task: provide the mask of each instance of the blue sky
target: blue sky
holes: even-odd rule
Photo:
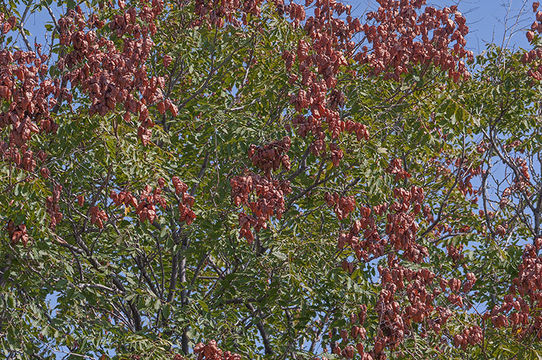
[[[525,37],[525,30],[529,28],[534,19],[531,0],[428,0],[427,4],[437,8],[441,8],[445,6],[457,5],[459,10],[465,15],[470,32],[467,38],[467,47],[477,55],[484,50],[487,43],[492,42],[496,43],[500,45],[507,44],[507,47],[516,48],[522,47],[528,48],[528,44]],[[347,0],[346,3],[351,4],[356,15],[359,15],[378,8],[378,4],[376,0]],[[503,35],[507,35],[503,42]]]
[[[534,19],[531,6],[532,1],[516,0],[429,0],[428,3],[438,8],[451,5],[457,5],[459,10],[465,15],[470,32],[467,38],[467,48],[477,54],[483,51],[488,43],[495,43],[502,46],[518,49],[530,47],[525,38],[525,32],[530,26]],[[51,22],[48,14],[43,12],[29,16],[26,22],[26,26],[32,33],[29,39],[32,45],[35,38],[39,42],[44,43],[43,32],[45,23]],[[378,7],[377,0],[345,0],[345,2],[351,4],[355,10],[354,14],[359,16]],[[55,298],[51,296],[51,307],[55,306]],[[59,353],[59,358],[63,355]]]
[[[470,29],[470,33],[467,39],[467,45],[474,53],[480,53],[485,47],[488,42],[496,43],[502,46],[516,48],[522,47],[526,48],[529,46],[525,37],[525,30],[530,27],[534,19],[534,15],[532,11],[532,1],[514,0],[465,0],[453,2],[458,5],[459,10],[466,16],[468,25]],[[434,2],[437,4],[444,4],[448,2],[440,0]]]
[[[439,8],[452,5],[457,5],[459,10],[465,15],[471,32],[467,37],[467,48],[477,54],[484,50],[487,43],[491,42],[513,48],[530,48],[525,37],[525,32],[534,20],[534,15],[532,11],[532,0],[428,0],[428,4]],[[43,27],[46,22],[50,22],[50,16],[45,12],[29,16],[26,22],[27,28],[33,33],[29,39],[32,44],[35,36],[39,42],[43,42]],[[342,0],[346,3],[352,5],[355,15],[360,16],[367,12],[378,8],[377,0]]]

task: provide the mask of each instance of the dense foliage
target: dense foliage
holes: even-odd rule
[[[542,140],[541,128],[542,12],[534,2],[534,24],[526,33],[532,49],[513,51],[491,45],[476,58],[466,48],[467,21],[455,5],[436,10],[423,0],[378,0],[379,9],[356,18],[349,7],[334,0],[286,3],[282,0],[160,0],[57,2],[11,1],[0,4],[0,352],[8,359],[248,359],[534,359],[542,358]],[[34,37],[25,24],[33,13],[43,19],[44,44],[32,44]]]

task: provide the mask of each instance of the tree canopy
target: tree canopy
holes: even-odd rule
[[[0,5],[0,352],[8,359],[365,359],[542,359],[542,42],[542,13],[533,2],[533,25],[524,31],[532,48],[513,50],[490,45],[476,56],[466,49],[467,21],[457,6],[434,8],[422,0],[378,0],[378,9],[355,17],[350,6],[335,0],[203,0],[33,1],[11,0]],[[43,18],[43,43],[37,43],[26,22],[33,13]]]

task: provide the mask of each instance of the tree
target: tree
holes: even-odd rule
[[[346,5],[330,0],[286,4],[281,0],[163,1],[10,2],[1,6],[0,70],[0,239],[0,347],[6,358],[64,358],[175,359],[340,359],[528,359],[542,356],[542,203],[540,115],[540,39],[542,14],[533,3],[536,20],[526,34],[534,49],[513,51],[492,46],[476,58],[465,49],[466,21],[455,5],[438,10],[420,1],[379,1],[380,8],[357,19]],[[24,22],[32,12],[51,16],[45,27],[47,45],[32,44]]]

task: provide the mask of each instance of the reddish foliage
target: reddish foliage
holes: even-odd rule
[[[542,308],[542,256],[538,254],[542,249],[542,237],[537,237],[534,245],[527,245],[524,251],[522,261],[518,268],[519,272],[518,276],[514,279],[508,293],[504,298],[504,302],[499,306],[495,306],[492,310],[487,312],[483,317],[491,319],[494,326],[499,327],[503,327],[512,326],[514,334],[521,338],[526,338],[531,335],[536,337],[538,340],[542,340],[542,320],[539,309]]]
[[[230,181],[232,192],[232,200],[236,206],[243,205],[247,206],[251,211],[252,215],[248,215],[242,212],[239,215],[239,221],[241,228],[240,234],[252,243],[254,237],[250,228],[253,227],[257,233],[262,229],[267,228],[267,221],[273,216],[280,218],[285,209],[285,204],[284,197],[292,191],[288,181],[282,181],[271,179],[255,174],[251,172],[247,172],[244,176],[235,176]],[[255,197],[255,200],[249,198],[252,193]]]
[[[152,189],[150,185],[146,185],[137,198],[129,191],[111,192],[110,196],[115,206],[125,205],[127,207],[132,206],[141,222],[148,220],[152,224],[157,217],[157,205],[164,210],[168,207],[166,200],[162,194],[166,184],[165,179],[161,178],[158,181],[158,187]],[[173,191],[178,197],[179,201],[178,205],[180,217],[179,222],[185,222],[188,226],[192,223],[196,216],[192,209],[195,199],[187,191],[188,187],[176,176],[172,176]]]
[[[138,137],[144,145],[148,144],[154,123],[149,115],[149,106],[156,105],[159,112],[163,114],[167,109],[176,117],[177,109],[170,99],[165,99],[162,90],[166,84],[163,77],[149,76],[146,66],[153,44],[151,37],[156,33],[155,18],[162,11],[163,5],[162,0],[153,0],[152,5],[142,0],[140,10],[133,7],[126,8],[121,14],[115,16],[107,25],[123,43],[120,51],[113,41],[100,35],[101,30],[106,24],[93,15],[86,19],[80,10],[71,10],[59,21],[61,44],[72,49],[62,55],[58,62],[59,68],[65,71],[63,79],[70,82],[88,95],[91,105],[89,110],[90,114],[98,114],[102,116],[113,110],[120,105],[125,112],[124,119],[130,122],[131,114],[139,115]]]
[[[195,0],[195,14],[197,15],[197,19],[192,24],[192,26],[201,26],[199,25],[215,26],[219,28],[223,27],[226,21],[235,26],[239,26],[243,23],[246,23],[246,15],[251,14],[256,16],[260,14],[260,6],[263,0],[251,0],[247,1],[231,0],[222,1],[214,0]],[[238,19],[242,17],[242,21]]]
[[[403,169],[401,160],[399,159],[393,159],[386,170],[389,173],[395,175],[395,181],[399,181],[399,180],[408,178],[411,176],[407,171]]]
[[[324,197],[327,205],[330,207],[332,207],[339,220],[345,219],[355,208],[356,203],[354,196],[342,197],[336,193],[332,194],[326,193]]]
[[[9,221],[7,225],[7,230],[10,240],[13,245],[17,244],[19,241],[26,247],[27,244],[30,238],[25,224],[21,224],[16,226],[12,220],[9,220]]]
[[[54,229],[58,223],[62,220],[63,216],[60,210],[59,203],[61,192],[63,187],[59,185],[54,185],[52,195],[46,198],[46,204],[47,212],[49,215],[51,220],[50,225],[51,228]]]
[[[307,36],[298,41],[297,48],[283,51],[283,57],[290,81],[296,88],[289,98],[297,113],[292,121],[300,137],[313,136],[310,149],[315,156],[328,156],[334,166],[339,166],[344,154],[337,142],[343,131],[355,134],[358,140],[369,140],[369,131],[365,125],[341,118],[339,110],[346,102],[345,96],[338,83],[341,72],[353,59],[370,68],[370,75],[400,80],[400,76],[417,65],[436,65],[456,81],[469,75],[461,59],[472,58],[472,53],[465,50],[466,20],[455,6],[440,10],[425,6],[425,0],[379,0],[379,10],[368,14],[369,25],[351,16],[350,7],[335,1],[315,0],[313,15],[308,17],[304,6],[292,2],[286,6],[282,0],[273,0],[277,11],[291,19],[293,26],[302,26]],[[145,146],[149,143],[153,124],[148,108],[155,106],[160,115],[169,110],[175,117],[178,110],[171,100],[163,97],[164,77],[149,76],[146,65],[154,45],[151,38],[156,32],[155,20],[164,7],[160,0],[142,1],[139,9],[119,3],[120,10],[107,25],[95,15],[85,18],[81,10],[71,11],[59,21],[60,42],[67,50],[60,55],[58,64],[63,73],[63,83],[46,79],[45,57],[38,53],[0,50],[0,100],[9,104],[9,110],[0,113],[0,129],[10,128],[9,142],[0,142],[0,157],[27,171],[34,171],[38,160],[44,161],[47,154],[30,149],[28,142],[33,134],[57,131],[50,114],[60,99],[72,100],[66,82],[79,88],[91,100],[90,114],[104,115],[120,107],[127,122],[134,114],[139,116],[138,137]],[[372,207],[359,206],[360,219],[353,221],[349,233],[342,233],[338,240],[339,251],[349,245],[359,261],[367,261],[387,255],[388,267],[378,267],[382,285],[375,308],[379,320],[372,350],[366,352],[361,340],[366,339],[367,331],[363,326],[368,308],[362,304],[359,314],[351,316],[350,325],[340,331],[344,346],[335,345],[333,352],[351,360],[357,351],[362,359],[384,359],[384,349],[397,347],[412,330],[412,324],[422,323],[438,334],[451,316],[454,306],[464,308],[463,295],[473,288],[477,277],[467,272],[464,283],[458,278],[445,279],[425,268],[412,271],[397,258],[422,265],[428,257],[428,249],[416,242],[419,216],[433,222],[432,210],[424,202],[424,189],[394,187],[391,202]],[[248,155],[253,166],[263,172],[263,176],[250,171],[230,179],[232,202],[250,209],[250,215],[239,213],[240,234],[251,243],[254,238],[253,232],[266,228],[271,217],[281,217],[285,210],[285,198],[291,191],[289,181],[274,179],[272,172],[281,168],[290,171],[290,137],[249,148]],[[533,334],[542,339],[542,321],[536,309],[542,308],[542,259],[538,254],[542,245],[542,239],[538,238],[534,246],[526,247],[519,273],[502,306],[496,307],[487,315],[496,327],[513,325],[521,336]],[[247,14],[259,16],[262,0],[195,0],[195,14],[199,17],[193,24],[221,27],[227,22],[235,26],[247,23]],[[141,222],[154,222],[159,208],[166,209],[166,181],[160,178],[156,189],[147,184],[137,197],[129,191],[111,192],[110,196],[115,206],[132,206]],[[194,197],[187,192],[188,186],[175,176],[171,180],[178,205],[181,222],[192,223],[195,217],[193,210]],[[325,200],[340,220],[346,219],[356,208],[355,197],[326,193]],[[220,350],[215,341],[193,347],[200,360],[239,360],[241,356]],[[482,342],[482,329],[477,326],[470,326],[454,336],[454,346],[465,348]],[[62,187],[54,184],[52,193],[45,202],[53,229],[62,219],[59,204]],[[525,160],[516,159],[521,174],[508,191],[528,191],[530,177]],[[16,225],[10,220],[7,227],[11,242],[27,244],[29,238],[25,224]],[[465,168],[465,175],[459,181],[458,188],[464,195],[473,193],[470,180],[479,170],[461,163],[456,166]],[[393,159],[386,170],[397,181],[406,180],[411,176],[399,159]],[[89,208],[91,223],[102,229],[109,218],[105,211],[94,205]],[[542,33],[542,12],[538,11],[527,37],[532,43],[536,32]],[[0,13],[0,30],[5,34],[15,26],[14,16],[6,20]],[[362,31],[370,46],[357,51],[353,36]],[[542,58],[542,49],[536,49],[525,54],[523,61],[529,63]],[[462,259],[461,248],[449,245],[448,254],[456,263]],[[120,46],[101,34],[105,25],[119,38]],[[450,307],[438,306],[435,300],[441,294],[447,297]],[[352,272],[356,263],[343,260],[344,271]],[[51,174],[47,167],[40,167],[40,175],[47,180]],[[542,67],[529,72],[536,79],[542,79]],[[172,58],[167,56],[162,59],[165,67],[172,63]],[[500,224],[495,231],[502,236],[507,232]],[[77,196],[78,206],[84,206],[84,195]],[[533,11],[537,12],[538,2],[534,2]],[[338,18],[343,12],[347,20]]]
[[[379,1],[380,6],[378,10],[368,14],[368,20],[374,24],[362,24],[360,19],[351,17],[350,7],[338,2],[317,0],[315,4],[314,15],[307,18],[304,24],[304,29],[310,40],[300,39],[295,51],[285,50],[282,55],[290,75],[290,82],[299,85],[298,92],[291,94],[291,102],[299,114],[294,118],[293,123],[300,136],[313,135],[315,139],[313,149],[314,155],[325,155],[324,135],[326,127],[333,138],[337,138],[344,131],[356,133],[358,139],[368,138],[369,134],[364,125],[341,119],[336,109],[345,103],[343,91],[336,88],[340,69],[348,64],[348,59],[353,58],[359,62],[370,66],[373,76],[381,74],[398,80],[400,75],[408,71],[417,64],[433,64],[445,71],[456,81],[469,75],[461,59],[466,58],[473,59],[473,54],[465,49],[465,36],[468,32],[465,19],[455,6],[438,10],[432,7],[424,7],[426,1]],[[305,19],[305,11],[300,11],[301,6],[294,3],[284,9],[290,14],[295,26]],[[352,37],[362,31],[371,47],[365,46],[358,52],[354,52],[356,45]],[[341,157],[335,156],[332,160],[336,166]],[[346,21],[337,17],[343,13],[347,14]],[[297,59],[298,67],[294,67]]]
[[[536,47],[527,52],[524,53],[521,60],[525,64],[530,64],[532,65],[528,73],[529,76],[538,81],[542,80],[542,62],[539,60],[542,59],[542,50],[540,47]],[[542,11],[538,10],[539,6],[539,2],[533,2],[532,9],[535,14],[535,21],[531,24],[531,28],[526,34],[527,39],[530,43],[534,43],[535,35],[539,35],[542,34]]]
[[[417,233],[419,226],[416,221],[421,216],[427,219],[432,217],[426,203],[423,189],[413,186],[409,189],[398,187],[393,190],[393,197],[389,204],[383,204],[372,208],[360,206],[361,219],[353,221],[349,233],[339,235],[338,246],[340,250],[348,246],[353,250],[359,261],[366,261],[387,255],[387,267],[379,266],[381,286],[375,309],[379,319],[376,335],[370,340],[374,347],[367,352],[357,338],[361,328],[357,325],[358,317],[351,317],[351,324],[341,332],[344,346],[336,345],[333,352],[347,358],[353,358],[352,349],[356,348],[363,359],[385,359],[385,349],[397,348],[416,327],[415,324],[424,324],[423,337],[430,331],[439,334],[449,318],[453,316],[456,307],[464,308],[464,294],[468,293],[475,284],[476,278],[473,273],[468,273],[464,282],[456,278],[446,280],[426,268],[415,270],[405,267],[405,261],[422,264],[426,262],[429,254],[427,248],[417,243]],[[477,325],[466,328],[454,338],[457,345],[463,348],[469,345],[474,345],[482,342],[482,331]],[[409,175],[402,167],[398,159],[392,161],[387,170],[398,181],[406,179]],[[345,271],[351,272],[356,265],[352,262],[344,261],[342,266]],[[380,235],[378,223],[383,216],[385,221],[385,235]],[[437,296],[447,298],[449,305],[445,307],[438,305]],[[361,330],[364,338],[366,332]]]
[[[0,13],[0,31],[1,35],[8,33],[11,30],[16,26],[17,20],[15,16],[10,16],[10,17],[6,19],[4,13]]]
[[[463,331],[461,334],[456,334],[453,340],[454,346],[459,347],[466,349],[470,345],[474,345],[478,344],[482,342],[483,336],[482,329],[478,326],[471,326]]]
[[[56,133],[57,126],[51,119],[50,111],[56,104],[56,99],[61,93],[58,81],[43,79],[48,69],[44,62],[48,59],[46,55],[40,55],[38,47],[38,53],[18,51],[12,52],[6,49],[0,50],[0,101],[9,103],[7,110],[0,112],[0,130],[10,128],[9,138],[7,142],[0,140],[0,159],[10,162],[27,171],[34,171],[36,164],[36,154],[41,161],[45,160],[46,155],[41,151],[36,152],[29,148],[29,141],[34,133]],[[45,169],[41,174],[48,177],[49,173]]]
[[[408,71],[410,67],[416,64],[433,64],[448,72],[453,79],[458,81],[461,76],[469,76],[465,65],[460,59],[467,57],[473,59],[472,53],[464,48],[466,44],[465,36],[468,32],[465,17],[458,11],[456,6],[446,7],[441,10],[428,6],[424,8],[425,0],[398,1],[384,0],[379,0],[380,8],[376,11],[368,14],[368,19],[375,21],[375,25],[363,24],[363,29],[368,41],[374,47],[370,49],[366,48],[355,57],[362,62],[370,64],[375,74],[387,71],[393,71],[388,75],[397,79],[400,74]],[[451,52],[451,43],[456,41]],[[422,8],[424,12],[418,13]]]
[[[105,211],[101,209],[100,210],[98,206],[94,206],[90,207],[89,212],[91,216],[91,223],[95,225],[99,228],[101,229],[104,227],[104,223],[108,221],[109,218]]]
[[[207,343],[208,344],[198,343],[194,348],[194,353],[198,355],[197,359],[200,360],[241,360],[241,356],[237,354],[232,353],[228,351],[222,351],[217,345],[216,341],[212,340]]]
[[[250,145],[248,155],[254,166],[255,166],[262,170],[269,179],[271,171],[275,171],[279,169],[280,165],[286,170],[290,170],[290,160],[287,153],[291,145],[291,141],[289,137],[286,137],[281,140],[269,143],[262,146]]]

